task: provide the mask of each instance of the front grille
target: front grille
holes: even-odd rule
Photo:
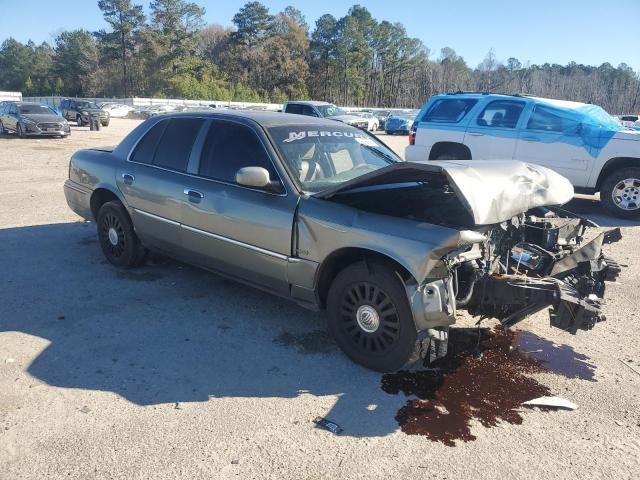
[[[58,123],[39,123],[38,126],[39,129],[47,129],[54,128],[59,130],[62,129],[62,124]]]

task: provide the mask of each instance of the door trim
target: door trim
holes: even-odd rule
[[[136,208],[132,209],[137,213],[150,218],[167,223],[171,225],[177,226],[181,226],[182,225],[178,222],[153,214],[150,213]]]

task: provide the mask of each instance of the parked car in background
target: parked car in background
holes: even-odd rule
[[[139,113],[141,114],[143,118],[150,118],[159,115],[163,115],[163,114],[175,112],[179,106],[171,105],[153,105],[148,107],[141,109]]]
[[[368,129],[369,125],[368,121],[355,115],[349,114],[335,105],[327,102],[315,101],[293,101],[284,103],[283,110],[284,113],[295,114],[335,120],[362,129]]]
[[[602,243],[618,240],[620,234],[600,234],[594,241],[580,244],[590,222],[547,207],[562,204],[574,196],[570,182],[549,169],[516,162],[479,162],[470,166],[460,162],[404,162],[374,136],[331,120],[267,112],[232,112],[226,113],[170,114],[149,119],[133,130],[117,147],[82,150],[72,156],[64,191],[69,207],[84,218],[97,222],[98,242],[107,260],[117,267],[133,267],[143,263],[147,247],[292,300],[311,309],[327,309],[329,329],[342,350],[354,361],[378,371],[394,371],[410,363],[430,362],[446,354],[449,327],[456,322],[456,309],[468,309],[473,315],[498,318],[507,329],[534,313],[550,308],[551,325],[572,333],[593,328],[603,317],[601,312],[606,280],[614,280],[621,268],[602,253]]]
[[[85,100],[65,99],[59,104],[59,109],[62,113],[63,117],[69,121],[75,121],[78,126],[88,125],[91,117],[99,117],[102,126],[108,126],[110,121],[110,116],[108,112],[102,110],[96,103]]]
[[[104,103],[100,105],[101,109],[109,113],[111,118],[124,118],[136,110],[134,107],[127,105],[115,103]]]
[[[401,134],[404,135],[409,135],[412,125],[415,120],[415,115],[407,114],[391,114],[387,119],[385,123],[385,132],[389,135]]]
[[[47,136],[64,137],[70,134],[70,128],[68,123],[64,118],[59,115],[49,106],[36,103],[20,102],[4,102],[0,107],[0,134],[11,132],[15,132],[19,137],[34,136]]]
[[[366,112],[362,112],[356,115],[367,120],[368,124],[368,130],[374,132],[378,130],[379,130],[379,122],[377,118],[371,113]]]
[[[618,117],[624,127],[632,127],[639,126],[640,124],[640,116],[638,115],[620,115]]]
[[[577,192],[591,194],[599,192],[602,206],[616,216],[627,218],[640,218],[640,132],[625,128],[600,107],[595,105],[518,95],[457,93],[433,96],[419,114],[413,127],[405,154],[407,160],[482,159],[519,160],[546,166],[567,177],[573,184]]]
[[[376,118],[378,120],[379,128],[379,129],[384,130],[385,128],[386,121],[389,116],[392,113],[388,110],[380,110],[378,111],[374,111],[373,114]]]

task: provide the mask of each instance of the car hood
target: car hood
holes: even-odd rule
[[[532,208],[543,206],[561,205],[571,200],[574,194],[573,186],[566,178],[546,168],[517,161],[431,161],[427,162],[398,162],[312,195],[318,198],[328,199],[337,194],[357,189],[420,182],[446,181],[472,216],[475,225],[487,225],[500,223]]]
[[[42,122],[62,122],[63,119],[59,116],[52,113],[50,114],[35,114],[21,115],[21,118],[31,120],[37,123]]]
[[[346,114],[347,115],[339,115],[333,116],[328,118],[332,120],[336,120],[345,123],[362,122],[366,122],[367,120],[363,118],[354,115],[350,115]]]

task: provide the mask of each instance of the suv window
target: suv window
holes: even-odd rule
[[[236,183],[235,176],[239,169],[250,166],[264,167],[269,172],[271,180],[276,181],[279,177],[264,147],[255,133],[248,127],[234,123],[216,120],[212,122],[206,138],[200,160],[199,175],[206,177],[231,183]]]
[[[477,102],[477,99],[461,98],[456,98],[454,99],[440,99],[436,101],[426,113],[422,121],[429,122],[456,123],[460,122]]]
[[[162,135],[155,153],[153,161],[154,165],[173,170],[182,172],[186,172],[192,148],[197,135],[204,121],[203,119],[193,118],[180,118],[170,120]]]
[[[314,108],[308,105],[302,105],[302,114],[308,116],[312,116],[316,117],[318,116]]]
[[[167,119],[159,122],[150,129],[138,143],[130,158],[131,161],[142,163],[151,164],[159,141],[163,133],[169,122]]]
[[[286,113],[295,114],[302,114],[303,110],[302,105],[296,104],[288,104],[286,108]]]
[[[68,104],[67,100],[63,100],[58,107],[62,109],[67,108],[67,104]]]
[[[477,125],[481,126],[485,126],[505,128],[515,128],[525,106],[524,102],[499,100],[490,102],[482,111],[477,120]]]
[[[540,130],[550,132],[563,132],[571,133],[576,132],[579,124],[578,121],[563,115],[562,112],[551,109],[541,105],[536,105],[527,124],[527,129],[534,130]]]

